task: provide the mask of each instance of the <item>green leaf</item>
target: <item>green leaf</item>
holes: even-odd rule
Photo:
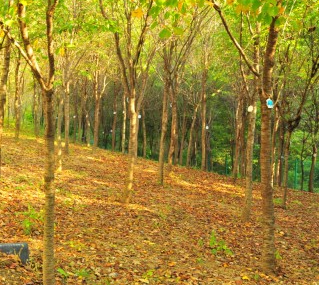
[[[154,18],[156,18],[159,14],[161,10],[162,9],[158,6],[153,6],[150,11],[149,14]]]
[[[178,36],[183,34],[184,32],[184,30],[182,28],[178,27],[173,27],[173,31],[175,35],[179,35]]]
[[[165,4],[167,5],[165,6],[169,6],[173,7],[177,6],[178,2],[178,0],[167,0]]]
[[[256,11],[258,8],[262,6],[262,4],[260,0],[254,0],[252,3],[252,10]]]
[[[159,36],[161,39],[165,39],[170,37],[172,33],[171,32],[169,29],[165,28],[159,33]]]
[[[158,22],[156,21],[155,21],[151,24],[150,29],[153,29],[158,26]]]

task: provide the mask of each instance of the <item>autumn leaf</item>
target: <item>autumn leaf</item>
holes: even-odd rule
[[[143,16],[143,12],[142,8],[137,8],[136,10],[132,11],[132,17],[138,18],[142,18]]]
[[[214,7],[214,3],[210,1],[205,1],[206,4],[212,7]]]

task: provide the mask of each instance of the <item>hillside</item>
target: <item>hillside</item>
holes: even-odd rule
[[[119,204],[118,198],[125,185],[127,163],[125,155],[97,149],[93,154],[91,149],[78,145],[72,145],[70,155],[64,159],[63,173],[57,173],[55,182],[56,192],[56,254],[57,284],[283,284],[319,284],[319,195],[291,190],[289,194],[288,209],[284,210],[276,205],[276,240],[278,263],[278,276],[266,276],[257,270],[261,249],[260,220],[260,195],[257,183],[254,187],[254,205],[252,222],[243,224],[239,219],[244,189],[239,185],[234,185],[230,178],[176,166],[166,180],[165,187],[160,187],[157,182],[157,162],[138,159],[136,169],[133,202],[128,205]],[[12,256],[0,255],[0,284],[17,285],[41,284],[42,213],[43,195],[42,191],[43,141],[24,136],[17,143],[10,132],[4,134],[2,151],[3,159],[0,195],[0,243],[29,242],[31,260],[29,265],[23,266]],[[276,190],[275,205],[281,196],[280,190]]]

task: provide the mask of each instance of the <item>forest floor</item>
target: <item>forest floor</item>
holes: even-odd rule
[[[275,190],[276,240],[277,276],[265,276],[259,269],[262,242],[261,229],[261,197],[258,183],[254,183],[254,203],[252,220],[243,224],[240,219],[244,191],[243,180],[234,185],[231,178],[184,167],[173,167],[171,174],[165,180],[165,186],[161,187],[157,181],[158,163],[138,158],[135,173],[134,196],[131,204],[125,205],[118,202],[126,181],[127,156],[99,149],[93,152],[90,148],[78,145],[70,145],[70,155],[64,157],[62,172],[56,174],[55,184],[56,192],[56,272],[57,284],[233,284],[319,284],[319,195],[289,190],[288,207],[285,211],[279,205],[282,190]],[[24,266],[13,256],[0,255],[0,285],[31,285],[42,284],[41,269],[42,265],[42,208],[44,200],[43,188],[44,142],[24,135],[17,143],[12,133],[6,132],[3,139],[0,190],[0,243],[28,242],[30,250],[30,262]]]

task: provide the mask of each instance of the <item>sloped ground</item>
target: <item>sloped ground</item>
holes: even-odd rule
[[[131,204],[126,205],[116,202],[125,186],[127,158],[121,154],[100,150],[93,152],[88,148],[77,145],[71,147],[71,154],[64,159],[64,171],[56,174],[56,254],[57,284],[314,284],[319,284],[319,195],[290,190],[288,210],[276,206],[276,239],[278,266],[278,276],[266,276],[257,270],[261,252],[260,195],[257,183],[254,192],[255,197],[252,222],[243,224],[239,219],[244,189],[238,185],[234,185],[230,178],[181,167],[174,167],[163,188],[157,184],[157,162],[138,159],[135,174],[134,196]],[[0,255],[0,284],[16,285],[29,284],[41,284],[42,216],[41,208],[43,203],[42,176],[44,161],[43,141],[25,137],[16,142],[10,132],[4,135],[2,175],[0,182],[0,243],[20,242],[25,241],[29,243],[31,258],[29,266],[22,266],[14,256]],[[277,189],[275,203],[282,194]]]

